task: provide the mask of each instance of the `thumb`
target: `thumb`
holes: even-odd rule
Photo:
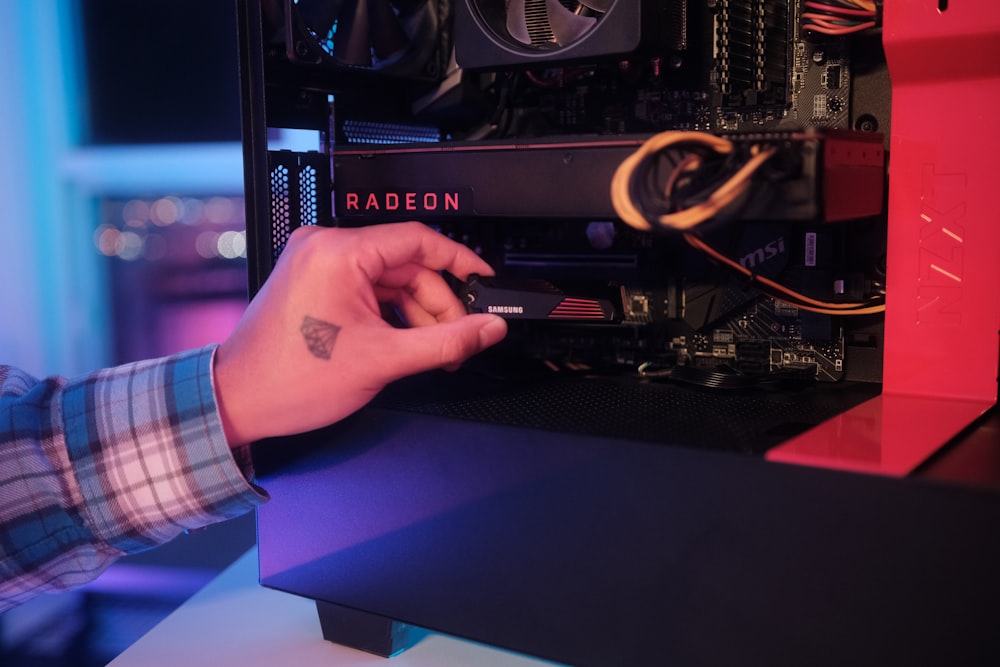
[[[426,326],[392,330],[399,338],[393,349],[399,357],[393,367],[400,377],[438,368],[455,368],[470,357],[501,341],[507,335],[507,323],[499,316],[484,314],[471,314],[452,321]]]

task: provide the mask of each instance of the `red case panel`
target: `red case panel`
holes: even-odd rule
[[[889,165],[889,219],[887,299],[883,395],[769,452],[768,459],[897,475],[906,474],[996,402],[1000,332],[1000,209],[994,196],[1000,188],[1000,125],[994,116],[1000,105],[1000,4],[990,0],[892,0],[885,3],[883,40],[893,88]]]

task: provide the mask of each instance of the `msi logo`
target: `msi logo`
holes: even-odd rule
[[[765,244],[755,249],[740,258],[740,263],[744,268],[753,269],[763,263],[785,252],[785,242],[783,236],[776,239]]]
[[[920,190],[922,197],[920,216],[918,265],[917,322],[921,324],[941,324],[955,326],[961,325],[961,305],[963,284],[965,231],[962,223],[966,210],[965,198],[966,178],[964,174],[936,174],[933,165],[924,165]]]

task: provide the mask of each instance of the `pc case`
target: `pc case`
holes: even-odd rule
[[[805,27],[830,24],[803,16],[846,3],[761,1],[597,3],[574,14],[594,19],[565,36],[540,36],[499,19],[490,2],[392,3],[408,37],[389,50],[343,37],[359,23],[352,3],[239,1],[250,291],[260,288],[295,226],[375,224],[401,216],[421,218],[476,247],[520,278],[574,281],[583,271],[620,287],[652,281],[651,291],[621,290],[621,306],[633,318],[655,298],[667,303],[664,319],[684,324],[690,358],[731,360],[747,369],[757,348],[729,349],[727,313],[746,314],[715,274],[659,238],[623,232],[603,196],[613,166],[657,129],[697,128],[719,134],[782,132],[794,111],[796,126],[883,132],[888,162],[886,211],[841,229],[815,219],[801,220],[800,250],[811,232],[849,250],[835,264],[874,244],[885,248],[885,316],[831,327],[828,319],[800,322],[814,337],[810,367],[831,377],[803,385],[715,387],[604,374],[591,363],[553,379],[515,361],[536,353],[538,339],[563,352],[571,340],[627,366],[637,355],[618,335],[519,327],[519,347],[503,352],[504,375],[488,364],[401,380],[357,415],[323,430],[255,448],[258,477],[273,499],[258,512],[261,584],[316,599],[326,637],[387,655],[403,647],[408,626],[436,630],[570,664],[996,664],[1000,461],[996,408],[1000,317],[1000,229],[988,194],[999,170],[988,152],[1000,136],[988,113],[1000,103],[999,15],[988,2],[899,1],[875,6],[875,26],[853,36],[804,35]],[[768,258],[787,227],[761,219],[727,248],[752,263]],[[316,151],[268,151],[267,134],[280,127],[315,131]],[[767,345],[784,371],[794,368],[805,350],[776,335]],[[537,183],[567,181],[571,196],[537,197]],[[675,261],[687,283],[659,272],[647,253]],[[858,276],[854,266],[820,274],[824,285]],[[497,95],[510,105],[478,127]],[[859,201],[873,182],[851,175]],[[786,313],[753,307],[778,326]],[[660,88],[635,84],[636,79],[670,81]],[[691,339],[708,335],[702,357]],[[676,340],[657,342],[676,354]]]

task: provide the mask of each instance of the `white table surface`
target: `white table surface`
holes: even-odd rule
[[[311,600],[265,588],[257,583],[257,550],[251,549],[209,584],[113,661],[108,667],[218,667],[231,665],[241,667],[287,666],[308,667],[551,667],[554,663],[431,632],[405,651],[387,659],[330,643],[323,639],[315,606]]]

